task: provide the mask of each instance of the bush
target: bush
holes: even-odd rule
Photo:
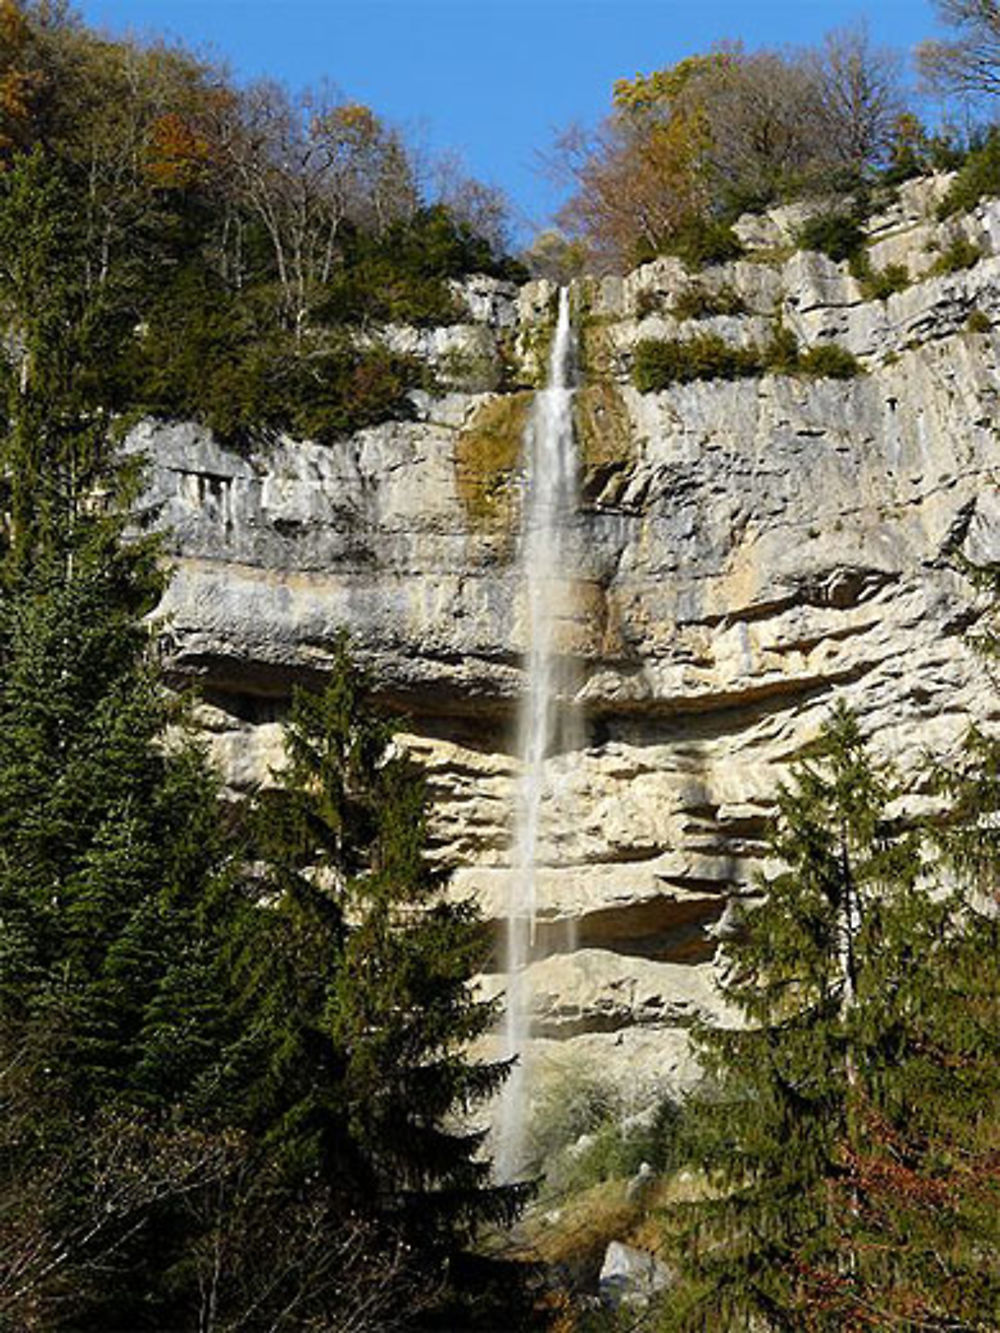
[[[871,269],[861,278],[861,286],[863,295],[872,300],[885,300],[890,296],[906,289],[910,284],[909,270],[903,264],[890,264],[881,270]]]
[[[816,346],[800,355],[797,368],[799,372],[810,377],[823,378],[850,379],[862,373],[862,366],[854,355],[847,349],[833,343],[824,343]]]
[[[834,213],[817,215],[805,222],[799,230],[797,240],[800,248],[825,254],[835,262],[841,262],[851,258],[859,252],[865,243],[865,235],[854,213]]]
[[[642,393],[664,389],[672,384],[714,379],[732,379],[760,374],[764,366],[757,347],[739,348],[731,346],[716,334],[700,334],[690,339],[682,340],[643,339],[636,345],[632,376],[636,387]]]
[[[968,332],[975,334],[991,333],[993,325],[990,319],[982,310],[975,308],[970,313],[966,322],[966,328]]]
[[[982,248],[964,236],[959,236],[949,243],[932,266],[930,271],[932,275],[945,275],[966,270],[976,264],[983,256]]]
[[[689,224],[672,233],[662,244],[660,252],[678,257],[690,269],[698,269],[735,260],[744,253],[744,248],[730,226],[724,223],[715,221],[703,221]]]
[[[1000,132],[995,127],[989,133],[983,145],[969,152],[954,181],[938,208],[938,217],[941,221],[961,212],[967,212],[975,208],[982,198],[1000,195]]]
[[[673,384],[704,380],[750,377],[768,372],[778,374],[801,374],[809,377],[847,379],[862,373],[863,368],[852,352],[833,343],[821,344],[803,353],[793,332],[778,324],[767,346],[732,347],[716,334],[702,334],[687,340],[643,339],[636,345],[632,374],[633,384],[642,393],[666,389]]]
[[[779,322],[775,327],[770,340],[764,349],[763,362],[765,369],[777,374],[792,374],[798,368],[800,356],[797,337],[792,331]]]
[[[746,307],[744,301],[731,285],[727,284],[714,291],[705,288],[698,284],[693,284],[679,293],[673,305],[672,312],[678,319],[692,319],[696,320],[716,316],[734,316],[746,313]]]
[[[584,1190],[601,1181],[635,1176],[644,1161],[661,1174],[674,1167],[678,1162],[677,1139],[681,1118],[680,1106],[669,1097],[662,1097],[650,1114],[627,1120],[621,1091],[609,1081],[575,1068],[549,1087],[536,1108],[529,1131],[529,1148],[536,1170],[545,1172],[548,1189],[557,1192]]]

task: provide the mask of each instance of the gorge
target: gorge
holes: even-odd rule
[[[746,257],[692,276],[677,259],[661,258],[625,276],[577,282],[582,380],[574,404],[582,501],[573,546],[573,610],[559,626],[584,731],[581,749],[547,760],[548,782],[568,794],[564,805],[544,801],[537,876],[536,947],[524,973],[532,998],[532,1062],[555,1078],[585,1067],[625,1088],[636,1105],[693,1077],[686,1030],[697,1017],[722,1018],[712,984],[713,960],[728,901],[755,894],[776,787],[838,696],[855,708],[876,752],[912,780],[905,804],[914,813],[932,800],[917,777],[925,752],[947,755],[972,721],[996,722],[996,704],[965,637],[982,607],[955,559],[997,559],[997,335],[991,329],[1000,314],[1000,205],[992,201],[947,224],[934,217],[947,177],[911,181],[866,230],[872,265],[905,264],[910,284],[884,300],[869,300],[846,264],[793,248],[802,212],[786,207],[738,223]],[[455,892],[476,895],[501,937],[512,870],[509,824],[518,778],[515,716],[528,640],[517,576],[520,435],[553,333],[556,289],[483,278],[464,281],[465,322],[435,329],[392,328],[394,345],[433,366],[443,389],[412,391],[413,417],[365,429],[332,447],[281,438],[241,456],[195,425],[142,423],[130,440],[152,460],[146,507],[165,531],[175,574],[162,608],[162,653],[174,678],[200,682],[200,721],[234,791],[246,791],[279,762],[279,720],[293,682],[317,679],[342,625],[378,678],[433,786],[437,856],[455,869]],[[857,356],[864,373],[848,379],[776,374],[698,381],[642,394],[629,377],[638,342],[711,330],[736,346],[764,342],[778,324],[807,348],[833,341]],[[673,310],[691,288],[737,294],[743,313],[683,319]],[[979,246],[981,258],[960,272],[930,271],[956,234]],[[500,944],[486,990],[504,988]]]

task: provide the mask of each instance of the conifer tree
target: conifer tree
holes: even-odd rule
[[[279,1128],[274,1139],[289,1166],[339,1188],[341,1205],[367,1214],[422,1255],[441,1258],[461,1247],[484,1221],[510,1221],[524,1200],[522,1189],[489,1186],[489,1163],[479,1156],[483,1132],[462,1128],[460,1119],[501,1084],[506,1065],[473,1061],[464,1048],[495,1019],[492,1005],[475,1000],[468,984],[485,951],[482,929],[472,905],[447,900],[442,876],[426,859],[426,798],[422,775],[393,744],[391,726],[372,711],[370,678],[351,662],[346,639],[339,640],[329,682],[321,693],[297,693],[286,732],[287,765],[278,788],[262,793],[257,821],[259,854],[264,868],[260,897],[272,910],[248,907],[238,956],[246,1009],[262,1018],[243,1044],[245,1064],[259,1071],[247,1094],[250,1113]]]
[[[796,768],[794,786],[780,793],[774,850],[785,866],[728,947],[722,991],[746,1021],[745,1027],[701,1032],[700,1043],[709,1084],[687,1109],[690,1158],[705,1171],[710,1197],[674,1210],[673,1223],[682,1233],[686,1280],[672,1296],[664,1327],[828,1329],[911,1326],[938,1329],[995,1327],[1000,1308],[996,1207],[1000,1193],[997,1159],[1000,1029],[996,916],[972,910],[966,897],[924,853],[918,832],[899,829],[886,816],[895,789],[868,756],[853,716],[839,707],[825,727],[813,757]]]
[[[742,933],[729,947],[722,992],[748,1025],[700,1033],[700,1045],[710,1087],[691,1107],[692,1158],[705,1170],[713,1197],[689,1208],[687,1243],[693,1281],[674,1309],[679,1327],[736,1329],[757,1318],[766,1327],[803,1327],[803,1312],[811,1308],[814,1274],[832,1272],[835,1285],[851,1277],[858,1256],[842,1243],[840,1195],[851,1188],[844,1147],[855,1141],[873,1050],[891,1039],[879,1025],[869,1028],[867,1004],[878,972],[892,972],[886,929],[888,903],[912,899],[919,862],[913,839],[890,837],[884,820],[891,789],[867,757],[854,717],[840,708],[825,727],[813,757],[796,767],[794,786],[781,790],[774,850],[786,868],[768,885],[764,902],[746,913]]]
[[[223,1168],[223,1142],[200,1128],[178,1100],[210,1059],[205,1036],[180,1009],[173,1014],[173,1086],[154,1073],[157,1010],[183,973],[190,998],[212,994],[214,971],[197,924],[200,901],[223,859],[213,780],[194,748],[164,741],[169,722],[179,719],[153,668],[146,615],[163,589],[155,545],[145,539],[123,540],[133,476],[118,464],[107,399],[92,357],[109,333],[91,326],[96,313],[84,292],[73,206],[52,163],[37,153],[16,162],[0,180],[0,285],[15,329],[13,362],[5,378],[4,431],[0,445],[4,522],[0,553],[0,1065],[3,1105],[0,1160],[0,1310],[14,1325],[48,1327],[66,1319],[113,1328],[157,1308],[157,1277],[169,1268],[175,1241],[166,1223],[176,1203]]]

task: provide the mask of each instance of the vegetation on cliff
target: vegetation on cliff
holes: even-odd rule
[[[203,420],[232,444],[276,430],[325,440],[408,410],[407,391],[422,380],[419,364],[389,350],[379,330],[389,322],[443,323],[462,315],[448,281],[471,271],[515,276],[522,271],[505,256],[502,201],[479,183],[454,177],[436,200],[421,187],[415,162],[399,134],[365,106],[311,91],[294,96],[272,82],[237,89],[220,70],[176,47],[99,38],[59,6],[2,0],[0,21],[0,166],[33,158],[50,194],[63,198],[62,241],[94,320],[109,326],[112,349],[100,359],[101,382],[109,407]],[[0,228],[17,235],[16,176],[0,171]],[[2,314],[16,328],[21,311],[15,300]],[[12,275],[14,261],[5,245],[0,260]]]
[[[171,47],[99,40],[57,6],[0,0],[0,307],[7,331],[0,412],[0,1326],[26,1330],[472,1327],[480,1316],[461,1267],[482,1227],[512,1221],[527,1191],[493,1184],[472,1111],[500,1085],[506,1068],[467,1053],[494,1015],[468,988],[487,947],[475,906],[453,901],[426,853],[427,789],[371,705],[372,682],[338,644],[322,692],[296,695],[286,730],[286,767],[251,803],[229,806],[157,669],[148,617],[166,586],[158,548],[129,518],[138,476],[117,457],[121,425],[135,411],[202,419],[233,445],[285,430],[325,441],[406,410],[422,368],[387,345],[385,324],[437,325],[460,317],[450,279],[473,270],[515,276],[496,229],[496,201],[469,182],[445,199],[425,199],[404,142],[366,107],[261,85],[238,91],[213,67]],[[724,991],[746,1026],[698,1034],[707,1078],[682,1114],[672,1103],[631,1139],[599,1079],[558,1104],[559,1138],[536,1149],[570,1178],[690,1168],[662,1223],[679,1268],[667,1307],[648,1313],[651,1328],[1000,1327],[1000,944],[997,908],[997,743],[973,734],[956,772],[938,774],[943,823],[932,830],[900,813],[894,779],[871,762],[851,715],[839,710],[782,795],[772,851],[783,866],[727,942]],[[851,32],[804,56],[723,51],[618,86],[614,125],[578,158],[577,219],[597,252],[631,260],[666,251],[700,264],[739,252],[729,222],[740,207],[847,184],[852,206],[805,227],[800,241],[853,264],[872,297],[896,291],[904,277],[863,267],[863,187],[941,162],[951,151],[904,112],[890,58]],[[858,363],[832,343],[804,352],[780,325],[767,347],[732,348],[714,334],[637,345],[635,387],[774,372],[847,377]],[[461,495],[472,518],[492,519],[504,503],[529,400],[509,393],[483,406],[457,438]],[[586,461],[597,470],[629,461],[620,397],[608,378],[580,392],[577,412]],[[943,80],[981,79],[984,46],[1000,31],[996,6],[945,0],[964,35],[925,56]],[[967,153],[942,215],[1000,188],[995,134]],[[691,320],[741,312],[738,295],[689,286],[675,312]],[[943,272],[975,261],[976,247],[958,239],[938,260]],[[555,244],[549,260],[567,275],[582,263],[579,246]],[[528,1326],[510,1291],[493,1323]],[[592,1131],[587,1152],[558,1160],[558,1146]]]
[[[547,264],[563,265],[572,248],[575,264],[620,271],[663,254],[677,255],[691,268],[733,260],[742,249],[730,225],[743,213],[794,200],[827,201],[814,225],[821,230],[837,226],[827,215],[830,198],[851,200],[854,243],[838,253],[821,240],[817,247],[839,259],[848,257],[863,241],[858,224],[881,196],[909,178],[935,170],[963,169],[944,213],[971,206],[982,194],[1000,190],[990,137],[977,127],[964,135],[947,125],[932,131],[914,113],[898,52],[873,45],[864,24],[830,32],[817,48],[749,50],[735,42],[615,84],[611,114],[593,133],[575,126],[559,137],[550,158],[553,174],[573,190],[558,218],[567,235],[548,233],[528,260],[545,273]],[[917,54],[924,79],[943,93],[996,93],[1000,23],[995,5],[963,0],[940,0],[941,15],[958,29],[954,41],[925,42]]]

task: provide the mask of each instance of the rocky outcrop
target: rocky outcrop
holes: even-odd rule
[[[780,259],[787,215],[746,221],[746,237],[769,250],[694,277],[670,259],[577,290],[585,382],[578,403],[583,499],[570,538],[571,566],[552,575],[574,585],[576,613],[560,626],[560,649],[570,663],[586,744],[552,760],[552,793],[546,802],[535,973],[539,1052],[559,1066],[580,1057],[633,1084],[690,1077],[685,1032],[693,1017],[718,1012],[709,981],[721,916],[730,897],[753,892],[777,782],[838,696],[856,708],[877,750],[911,776],[912,805],[922,801],[921,756],[953,749],[971,719],[997,721],[997,701],[963,637],[981,608],[953,560],[1000,557],[997,432],[1000,204],[943,227],[932,219],[941,183],[915,183],[872,228],[876,262],[906,262],[916,281],[886,301],[868,301],[845,265],[798,251]],[[204,722],[234,787],[247,788],[278,761],[277,722],[292,683],[321,674],[338,628],[347,626],[426,763],[435,797],[437,854],[456,867],[456,892],[476,893],[493,919],[503,915],[515,766],[513,715],[522,680],[524,616],[516,561],[521,494],[517,438],[552,316],[551,289],[479,280],[467,290],[468,324],[392,336],[428,361],[447,390],[414,394],[415,419],[368,429],[330,448],[278,439],[244,457],[225,452],[195,426],[143,424],[131,438],[153,460],[147,502],[166,531],[176,572],[164,605],[164,649],[173,672],[202,681]],[[834,339],[858,356],[866,372],[850,381],[779,376],[694,383],[642,396],[628,379],[637,340],[713,330],[732,342],[764,341],[779,321],[807,346]],[[684,322],[671,313],[680,292],[693,285],[735,291],[747,313]],[[985,256],[967,271],[930,274],[951,228],[982,246]]]

